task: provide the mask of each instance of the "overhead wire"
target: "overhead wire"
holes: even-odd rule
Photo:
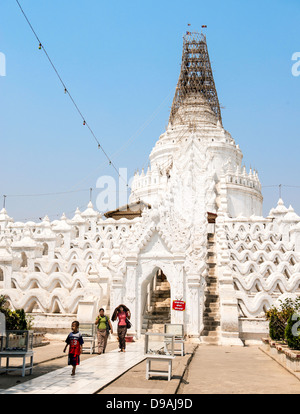
[[[39,45],[39,49],[43,50],[50,64],[58,78],[63,87],[65,94],[68,94],[69,97],[81,118],[83,122],[83,125],[86,125],[97,144],[109,162],[109,166],[110,164],[116,172],[119,178],[121,178],[125,183],[127,188],[134,192],[129,186],[128,183],[120,173],[116,166],[112,161],[112,159],[121,154],[143,131],[156,117],[164,103],[169,97],[172,92],[170,92],[150,117],[130,139],[117,151],[110,157],[104,149],[93,130],[87,121],[83,114],[78,105],[75,101],[53,62],[48,53],[46,49],[26,14],[19,1],[20,0],[16,0],[17,4],[30,28],[32,32],[37,40]],[[69,192],[63,192],[61,193],[52,193],[52,195],[67,193]],[[4,199],[4,206],[5,204],[5,197]],[[20,196],[26,196],[24,195],[17,195]],[[30,196],[35,196],[33,195],[27,195]]]
[[[43,50],[44,53],[63,87],[65,94],[67,94],[82,120],[83,125],[87,127],[98,146],[108,161],[110,166],[115,170],[119,178],[121,178],[126,184],[127,189],[133,190],[129,187],[128,183],[120,173],[117,167],[111,159],[118,157],[141,133],[155,118],[159,112],[160,108],[169,97],[171,93],[171,91],[157,109],[151,116],[149,121],[146,121],[136,133],[118,150],[110,157],[105,150],[88,122],[79,107],[66,85],[43,44],[31,23],[20,3],[19,0],[15,0],[26,21],[39,44],[39,49]],[[58,195],[78,192],[89,191],[89,189],[50,193],[32,194],[23,194],[15,195],[17,194],[8,195],[10,194],[3,195],[4,201],[4,206],[7,197],[32,197],[39,196]],[[284,185],[274,185],[262,186],[262,188],[279,187],[279,188],[283,187],[300,188],[300,186]],[[169,164],[169,160],[159,166],[163,168],[164,164]],[[186,131],[178,142],[181,140],[187,131]]]
[[[114,159],[117,157],[127,149],[142,133],[153,121],[156,118],[160,111],[163,106],[171,94],[172,90],[164,99],[150,116],[133,135],[124,143],[123,147],[122,147],[114,153],[112,154],[111,158]],[[78,185],[82,183],[97,171],[100,169],[100,171],[104,168],[105,164],[102,164],[99,166],[86,176],[86,177],[79,181]],[[76,187],[76,183],[72,188]]]
[[[30,28],[33,33],[39,44],[39,49],[43,50],[50,64],[57,76],[64,89],[64,91],[69,97],[75,108],[82,119],[84,125],[88,128],[90,132],[97,144],[99,150],[100,148],[103,153],[112,167],[117,173],[119,178],[125,181],[119,172],[116,166],[106,152],[97,137],[93,130],[82,113],[66,85],[59,73],[56,67],[51,59],[39,37],[33,27],[22,7],[19,0],[15,0]],[[127,188],[129,188],[127,181],[126,183]]]

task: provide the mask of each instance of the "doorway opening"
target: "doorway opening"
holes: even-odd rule
[[[155,273],[153,278],[149,282],[147,286],[146,294],[146,298],[144,307],[142,328],[141,332],[142,334],[149,332],[162,333],[164,329],[164,324],[171,322],[171,288],[166,276],[160,268]]]

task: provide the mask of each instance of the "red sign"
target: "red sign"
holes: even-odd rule
[[[174,300],[173,302],[172,309],[175,310],[180,311],[184,311],[185,309],[185,302],[183,301],[178,300]]]

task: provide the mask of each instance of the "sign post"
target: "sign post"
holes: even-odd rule
[[[184,311],[185,309],[185,305],[186,305],[184,301],[178,300],[173,300],[172,309],[178,311]]]

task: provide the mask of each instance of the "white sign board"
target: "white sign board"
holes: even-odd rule
[[[0,312],[0,337],[2,336],[6,336],[6,321],[4,313]]]
[[[184,336],[184,332],[183,325],[181,324],[165,324],[165,333],[172,334],[173,334],[177,337],[182,337]]]

